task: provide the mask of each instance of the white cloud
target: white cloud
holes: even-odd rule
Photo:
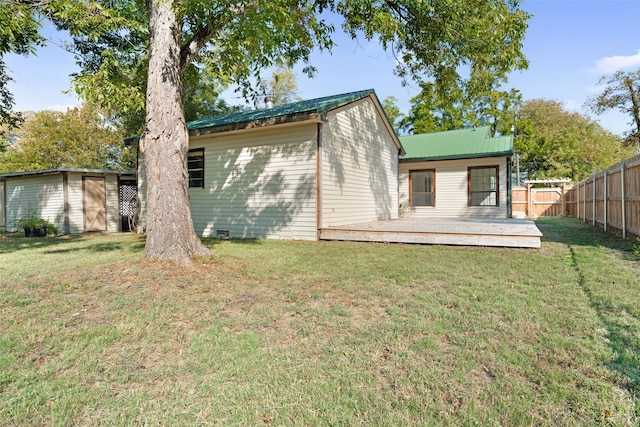
[[[577,101],[573,100],[566,100],[568,101],[564,101],[564,109],[570,112],[579,112],[582,106],[582,104]]]
[[[613,73],[621,69],[626,69],[634,67],[640,67],[640,50],[638,50],[635,55],[623,56],[622,55],[605,57],[596,61],[595,66],[591,71],[607,74]]]
[[[67,105],[59,104],[55,104],[49,106],[44,109],[48,110],[60,112],[66,112],[70,109],[78,108],[82,105],[76,104],[65,104]]]

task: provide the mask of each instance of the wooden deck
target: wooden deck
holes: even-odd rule
[[[377,221],[320,229],[320,240],[336,240],[377,242],[476,246],[487,246],[529,248],[540,248],[542,234],[532,220],[524,219],[463,219],[433,218],[431,219],[404,219]]]

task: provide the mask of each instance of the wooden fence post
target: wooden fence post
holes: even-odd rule
[[[603,188],[604,194],[603,193],[604,202],[604,230],[607,231],[608,229],[608,170],[605,170],[603,180],[604,178],[604,190]]]
[[[562,190],[561,188],[562,194],[562,209],[561,216],[563,217],[567,217],[567,210],[566,212],[567,207],[566,200],[567,194],[566,187],[566,183],[562,183]]]
[[[625,188],[626,184],[625,179],[625,170],[626,166],[624,162],[622,162],[621,167],[621,187],[622,193],[621,191],[622,199],[622,230],[623,238],[625,239],[627,238],[626,227],[626,195]]]
[[[583,190],[583,222],[585,222],[586,224],[587,219],[586,215],[587,209],[587,201],[586,197],[587,193],[586,184],[587,180],[584,181]]]
[[[528,218],[532,218],[532,202],[531,191],[532,185],[531,183],[527,183],[527,216]]]
[[[596,202],[597,194],[596,190],[597,186],[597,177],[595,174],[593,177],[593,189],[592,194],[593,192],[592,203],[592,225],[596,226],[597,224],[597,209]]]
[[[574,187],[576,202],[576,206],[575,213],[576,219],[580,220],[580,183],[574,186]]]

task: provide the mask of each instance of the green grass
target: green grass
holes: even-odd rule
[[[214,257],[198,259],[196,268],[188,272],[163,263],[146,263],[139,258],[145,241],[131,235],[34,239],[0,234],[0,425],[471,425],[637,425],[640,421],[640,265],[631,243],[574,220],[554,219],[537,221],[545,236],[541,250],[348,243],[344,242],[206,241],[214,250]]]

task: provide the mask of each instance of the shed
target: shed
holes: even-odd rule
[[[258,238],[318,240],[322,227],[366,221],[398,218],[398,156],[404,151],[374,91],[365,90],[292,103],[267,109],[248,111],[202,119],[188,123],[189,135],[188,165],[190,206],[196,234],[205,237]],[[139,161],[139,176],[141,203],[141,224],[144,229],[146,216],[144,163]]]
[[[114,232],[128,230],[128,220],[130,206],[135,199],[137,189],[135,171],[121,171],[63,168],[48,170],[0,174],[0,229],[15,231],[14,222],[24,216],[29,208],[34,209],[37,215],[52,223],[57,227],[60,234],[71,234],[96,231],[105,231]]]
[[[399,160],[399,195],[401,216],[409,218],[485,218],[490,219],[509,218],[511,214],[510,192],[511,188],[511,157],[513,153],[513,136],[491,137],[489,125],[482,127],[400,137],[407,154]]]

